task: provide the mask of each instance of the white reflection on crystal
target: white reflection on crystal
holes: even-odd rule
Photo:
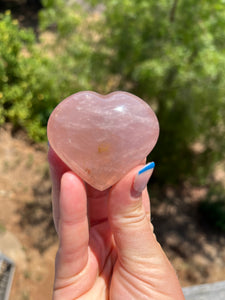
[[[112,110],[115,110],[113,111],[124,112],[125,110],[125,106],[123,105],[119,106],[118,106]]]

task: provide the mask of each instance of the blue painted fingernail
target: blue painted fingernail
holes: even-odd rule
[[[155,167],[155,163],[153,162],[151,162],[146,165],[140,170],[139,169],[138,175],[139,175],[145,172],[154,168]]]
[[[136,175],[134,179],[133,186],[132,190],[131,188],[131,195],[133,196],[131,197],[136,199],[140,197],[143,191],[147,186],[147,184],[152,174],[153,170],[154,166],[155,168],[155,164],[153,161],[142,168]]]

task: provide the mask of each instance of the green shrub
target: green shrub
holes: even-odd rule
[[[19,28],[18,22],[12,19],[10,12],[8,10],[5,14],[0,16],[0,111],[0,120],[1,124],[7,121],[13,122],[14,126],[26,129],[30,137],[36,141],[46,140],[46,127],[48,118],[51,112],[58,103],[64,98],[70,94],[84,88],[85,82],[80,75],[79,79],[74,72],[78,72],[80,67],[75,68],[75,63],[71,64],[70,59],[67,60],[65,56],[55,53],[50,55],[44,45],[38,43],[32,30],[27,30]]]
[[[44,75],[47,68],[48,61],[34,48],[36,41],[34,33],[30,30],[20,29],[17,21],[12,19],[10,12],[8,10],[5,14],[0,16],[0,94],[1,100],[0,104],[1,122],[10,121],[16,126],[20,126],[26,128],[31,137],[40,140],[43,136],[40,126],[41,124],[41,119],[37,111],[34,115],[33,110],[36,103],[44,100],[44,94],[43,85],[40,80],[49,86]]]
[[[1,100],[0,109],[1,122],[8,120],[26,129],[31,137],[36,140],[43,140],[46,135],[46,125],[49,114],[60,100],[77,91],[91,89],[105,94],[117,89],[126,90],[139,96],[151,104],[158,116],[161,130],[158,144],[150,156],[157,164],[158,181],[162,183],[172,182],[177,184],[191,177],[194,183],[204,183],[212,171],[216,162],[224,159],[225,135],[224,117],[225,113],[224,85],[225,79],[225,58],[224,54],[225,40],[224,28],[225,22],[225,1],[181,1],[115,0],[100,1],[88,0],[94,5],[103,3],[103,11],[95,17],[90,13],[89,15],[77,4],[72,1],[53,0],[42,0],[44,9],[40,12],[41,28],[52,30],[56,38],[52,46],[47,47],[35,41],[34,34],[30,31],[20,29],[8,13],[0,18],[0,96]],[[196,142],[201,144],[197,152],[194,146]]]
[[[225,4],[223,0],[215,2],[188,0],[153,1],[143,0],[113,0],[97,1],[91,0],[93,4],[103,3],[105,8],[99,23],[101,33],[94,49],[92,64],[97,72],[91,72],[93,80],[97,87],[99,79],[105,88],[105,93],[110,91],[109,81],[113,78],[118,82],[116,88],[127,90],[134,93],[147,101],[155,108],[160,124],[161,131],[159,141],[151,156],[157,163],[158,179],[163,183],[171,181],[177,183],[191,177],[195,183],[200,179],[202,183],[212,171],[215,163],[220,159],[224,159],[225,135],[225,126],[224,122],[225,110],[224,85],[225,79],[225,57],[224,53],[225,39],[224,29],[225,21]],[[193,146],[196,142],[200,142],[202,146],[201,151],[193,151]]]
[[[23,88],[22,83],[23,79],[23,66],[25,51],[28,55],[28,52],[33,42],[34,37],[31,31],[19,30],[18,24],[16,20],[12,20],[11,15],[9,10],[5,14],[0,16],[0,83],[0,120],[2,124],[9,116],[9,112],[14,105],[17,101],[21,101],[23,97]],[[22,111],[20,115],[23,115]]]

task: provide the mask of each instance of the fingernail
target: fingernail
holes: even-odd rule
[[[135,177],[133,185],[133,196],[138,197],[140,197],[143,191],[146,187],[149,180],[152,174],[153,170],[155,166],[155,164],[156,163],[152,162],[143,167],[142,169],[138,171],[137,175]]]

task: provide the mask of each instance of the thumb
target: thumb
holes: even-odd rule
[[[154,167],[154,162],[143,167],[139,166],[129,173],[112,188],[109,197],[109,210],[108,214],[111,228],[114,238],[118,256],[117,269],[121,283],[122,278],[126,277],[126,283],[128,279],[127,276],[129,274],[128,278],[138,278],[138,283],[143,282],[145,287],[151,290],[150,294],[154,296],[148,297],[154,299],[174,299],[184,300],[183,294],[177,277],[175,272],[157,240],[153,232],[153,227],[148,216],[150,212],[148,195],[146,187]],[[154,292],[161,296],[156,298]],[[133,287],[134,281],[131,282]],[[122,274],[127,274],[123,277]]]
[[[154,166],[154,163],[150,163],[143,167],[140,166],[134,169],[129,173],[120,181],[116,185],[112,187],[109,198],[109,218],[112,231],[120,260],[124,263],[132,263],[133,258],[141,257],[145,258],[155,256],[158,252],[160,247],[155,238],[152,226],[149,219],[149,204],[148,206],[149,199],[146,189],[148,181],[152,174]]]

